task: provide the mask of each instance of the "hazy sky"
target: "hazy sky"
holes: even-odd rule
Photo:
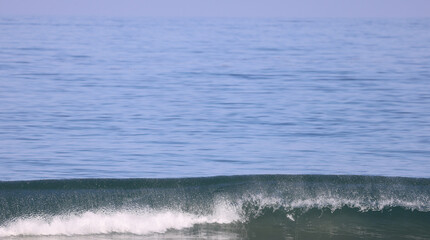
[[[45,15],[110,16],[189,16],[232,17],[430,17],[430,0],[0,0],[0,15]]]

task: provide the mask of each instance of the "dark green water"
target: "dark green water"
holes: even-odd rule
[[[155,239],[209,239],[213,238],[220,239],[428,239],[430,235],[430,179],[358,176],[286,175],[257,175],[222,177],[166,179],[97,179],[0,182],[0,238],[7,239]]]

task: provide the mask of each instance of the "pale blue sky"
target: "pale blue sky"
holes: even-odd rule
[[[198,16],[221,17],[430,17],[430,0],[0,0],[0,15],[60,15],[93,16],[185,16],[189,17]]]

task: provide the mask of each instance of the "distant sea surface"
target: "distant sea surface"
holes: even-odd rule
[[[62,240],[217,239],[428,239],[430,216],[430,19],[298,19],[104,18],[28,17],[0,17],[0,238],[10,240]]]
[[[229,19],[75,18],[41,17],[37,18],[0,17],[0,180],[11,180],[80,178],[181,177],[256,174],[331,174],[430,177],[430,19],[393,20],[373,19]]]

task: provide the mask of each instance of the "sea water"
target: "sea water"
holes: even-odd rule
[[[0,237],[6,239],[178,239],[363,239],[428,239],[430,218],[430,21],[426,19],[264,19],[45,17],[0,17],[0,182]]]

